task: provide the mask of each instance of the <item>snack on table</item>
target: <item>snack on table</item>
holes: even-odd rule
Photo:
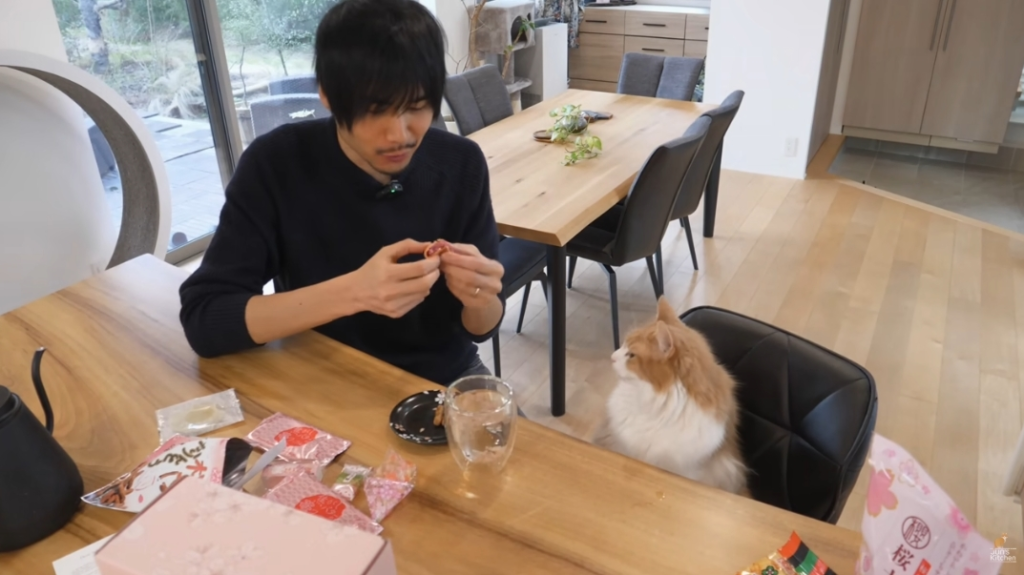
[[[294,461],[276,460],[264,468],[261,475],[264,487],[269,490],[275,487],[286,478],[301,474],[307,474],[315,477],[318,481],[322,479],[323,473],[323,467],[315,460],[302,460]]]
[[[337,437],[277,412],[263,421],[247,436],[250,442],[264,450],[269,450],[282,440],[286,440],[287,446],[280,457],[289,461],[314,460],[321,466],[326,466],[336,457],[348,449],[351,444],[348,440]]]
[[[284,480],[264,496],[268,500],[349,526],[377,535],[384,529],[360,511],[309,475],[301,474]]]
[[[447,252],[454,251],[454,247],[448,242],[442,239],[438,239],[432,243],[424,250],[424,258],[438,257]]]
[[[140,512],[184,477],[192,477],[216,483],[223,483],[225,478],[245,469],[252,448],[244,440],[223,438],[193,438],[177,435],[164,443],[135,468],[102,487],[82,497],[83,502],[96,506],[136,513]]]
[[[741,571],[736,575],[836,575],[802,540],[797,533],[793,532],[784,546]]]
[[[359,489],[364,483],[366,479],[372,472],[371,468],[354,464],[345,464],[340,474],[330,489],[350,502],[354,499]]]
[[[159,434],[162,443],[171,439],[174,435],[197,436],[243,421],[244,416],[234,389],[229,389],[218,393],[197,398],[157,410],[156,414]]]
[[[372,519],[377,522],[381,521],[413,490],[416,474],[416,466],[404,460],[394,450],[389,450],[385,457],[384,463],[377,467],[366,481],[364,489],[366,493]]]
[[[994,575],[998,573],[1004,558],[992,543],[973,528],[954,502],[933,480],[905,449],[875,433],[868,459],[870,478],[862,525],[863,544],[857,566],[858,575],[922,574],[935,575]]]

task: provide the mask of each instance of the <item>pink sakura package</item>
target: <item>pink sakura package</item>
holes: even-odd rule
[[[277,412],[263,421],[247,436],[252,444],[265,450],[271,449],[284,439],[287,445],[280,457],[288,461],[314,460],[321,466],[326,466],[336,457],[348,449],[351,441],[337,437]]]
[[[394,450],[388,450],[383,463],[375,469],[365,481],[364,489],[367,499],[372,519],[377,522],[382,521],[413,489],[416,476],[416,466],[404,460]]]
[[[994,575],[998,573],[1002,563],[995,556],[992,542],[987,540],[974,529],[952,500],[902,447],[875,433],[869,458],[870,479],[862,526],[863,542],[856,572],[862,575]]]
[[[265,495],[265,499],[348,526],[376,535],[384,529],[356,508],[348,501],[341,498],[309,474],[300,474],[284,479]]]

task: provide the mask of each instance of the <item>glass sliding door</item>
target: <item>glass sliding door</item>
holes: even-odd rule
[[[205,0],[53,0],[70,62],[97,76],[124,97],[140,116],[158,144],[170,182],[172,201],[171,232],[168,260],[173,263],[202,250],[216,226],[223,201],[224,186],[232,171],[237,153],[230,146],[231,134],[225,131],[219,107],[214,59],[196,45],[196,38],[209,37],[208,22],[197,28],[193,18]],[[107,142],[88,118],[84,117],[115,224],[120,225],[122,201],[120,176]]]
[[[327,110],[320,104],[313,69],[313,46],[315,31],[321,17],[338,0],[215,0],[220,19],[224,46],[233,94],[233,105],[237,118],[243,146],[247,146],[253,139],[282,124],[329,116]]]

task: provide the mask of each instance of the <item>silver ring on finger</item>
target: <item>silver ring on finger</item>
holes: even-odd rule
[[[477,286],[473,294],[474,296],[474,297],[479,295],[481,291],[481,288]]]

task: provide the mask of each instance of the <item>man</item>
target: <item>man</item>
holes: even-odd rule
[[[334,118],[284,125],[253,142],[243,155],[228,188],[220,223],[199,269],[181,286],[181,320],[190,345],[204,358],[232,353],[311,329],[427,379],[447,385],[463,375],[485,373],[473,343],[488,340],[503,316],[502,266],[496,261],[499,241],[489,193],[489,178],[485,158],[474,142],[429,127],[439,114],[445,80],[444,41],[438,22],[415,0],[347,0],[333,7],[320,22],[315,39],[315,69],[322,99]],[[438,237],[454,243],[454,250],[439,257],[423,258],[424,249]],[[262,296],[262,286],[273,278],[277,293]]]

